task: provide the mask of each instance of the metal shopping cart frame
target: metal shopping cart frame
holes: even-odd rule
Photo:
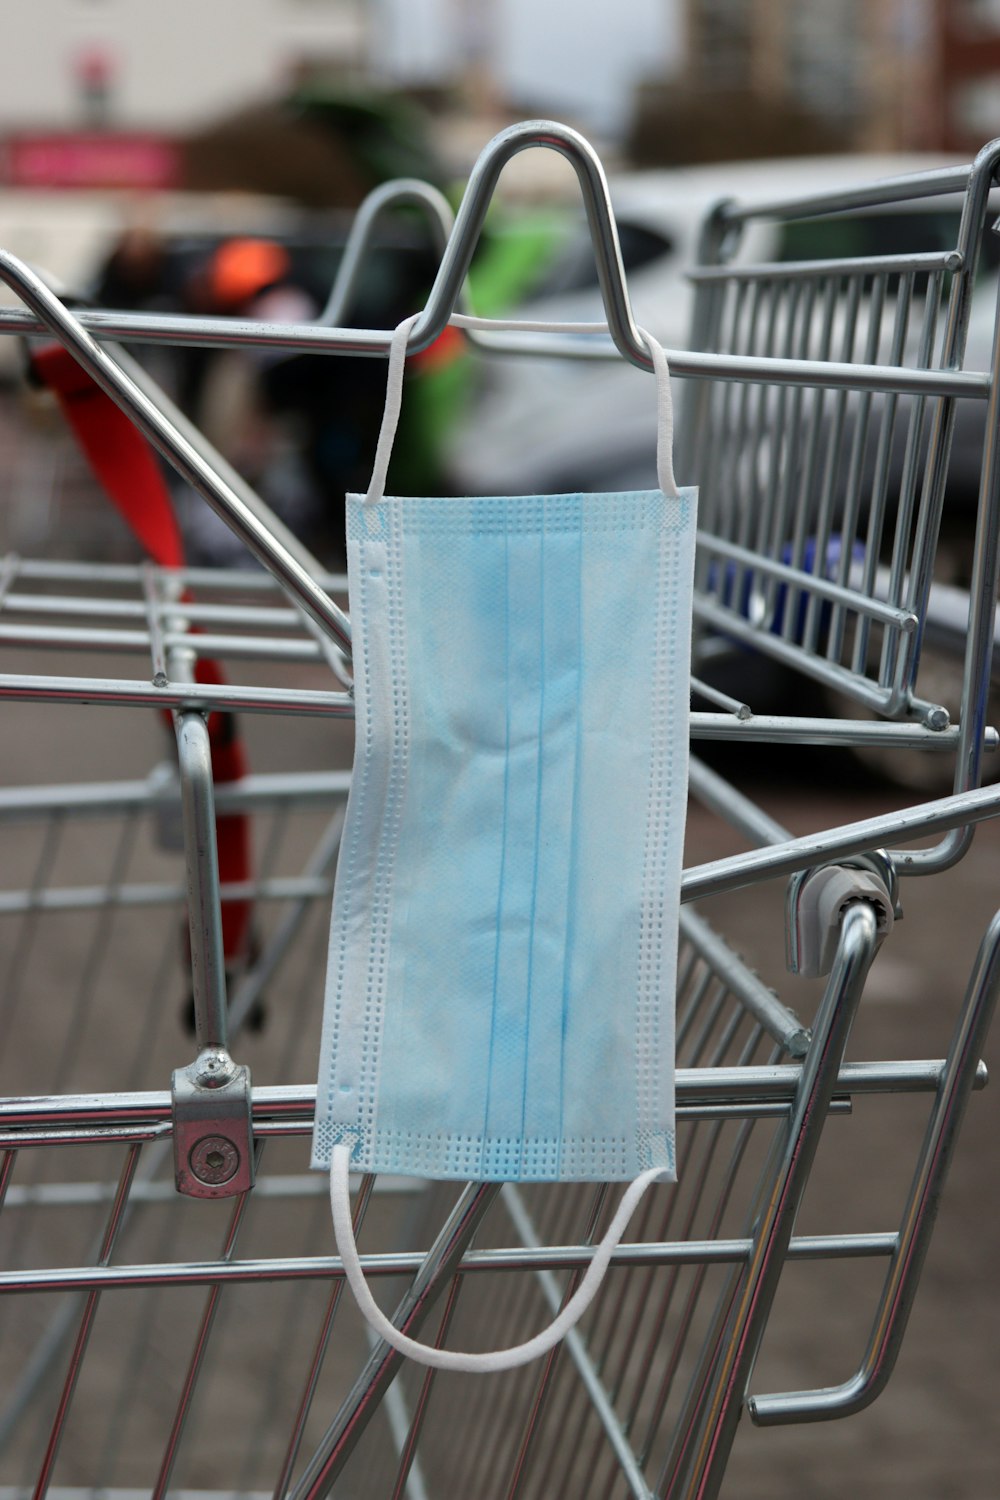
[[[961,726],[951,732],[914,698],[906,650],[883,652],[889,695],[862,694],[890,723],[757,717],[732,704],[693,718],[696,736],[850,744],[877,735],[890,744],[956,743],[963,769],[952,796],[892,816],[790,839],[739,790],[696,763],[691,790],[754,846],[748,852],[688,869],[685,901],[842,861],[851,885],[823,930],[829,978],[811,1027],[784,1006],[692,909],[684,910],[678,1099],[691,1164],[673,1206],[617,1252],[610,1287],[590,1322],[541,1368],[483,1398],[407,1371],[392,1350],[349,1343],[359,1370],[317,1432],[317,1397],[334,1328],[342,1335],[340,1262],[285,1243],[281,1253],[237,1258],[237,1240],[257,1203],[316,1199],[286,1156],[310,1129],[314,1091],[294,1084],[252,1088],[245,1070],[211,1132],[242,1131],[244,1165],[257,1171],[228,1209],[220,1251],[121,1262],[133,1226],[173,1198],[155,1171],[164,1143],[184,1129],[187,1100],[161,1090],[55,1094],[0,1103],[0,1184],[15,1214],[73,1204],[71,1162],[125,1149],[119,1178],[101,1170],[90,1198],[111,1208],[87,1255],[0,1272],[0,1294],[63,1293],[63,1311],[47,1325],[14,1399],[15,1410],[54,1380],[32,1489],[43,1495],[55,1481],[104,1294],[208,1288],[171,1401],[172,1417],[146,1492],[165,1495],[200,1408],[207,1355],[221,1305],[237,1287],[323,1283],[326,1298],[312,1352],[301,1360],[282,1451],[267,1480],[277,1494],[317,1497],[356,1471],[384,1472],[386,1494],[473,1492],[542,1493],[600,1483],[592,1492],[704,1497],[718,1493],[782,1267],[788,1258],[887,1256],[889,1267],[871,1341],[854,1378],[834,1391],[751,1397],[747,1409],[760,1424],[847,1414],[871,1399],[888,1377],[917,1281],[962,1107],[983,1074],[977,1063],[996,990],[999,929],[991,926],[974,969],[947,1060],[845,1066],[843,1052],[869,967],[895,907],[894,868],[937,870],[964,852],[965,831],[929,855],[871,860],[885,843],[970,827],[1000,807],[1000,792],[977,785],[996,578],[995,455],[986,450]],[[12,701],[171,709],[181,748],[174,802],[183,809],[199,1053],[191,1090],[205,1095],[205,1055],[226,1059],[231,1038],[259,994],[261,969],[251,970],[232,1007],[220,952],[218,875],[210,834],[220,804],[203,756],[204,713],[218,706],[269,714],[349,718],[349,622],[311,558],[279,535],[256,498],[228,477],[196,434],[179,428],[167,404],[98,341],[131,337],[384,354],[389,342],[382,331],[228,326],[217,321],[71,312],[26,268],[0,254],[0,274],[20,292],[31,313],[0,314],[7,331],[51,330],[242,537],[294,606],[182,603],[218,580],[145,567],[95,576],[124,589],[123,627],[109,627],[106,601],[81,600],[73,570],[9,560],[0,582],[3,639],[62,652],[82,645],[150,655],[149,677],[2,674],[0,695]],[[501,1342],[550,1313],[571,1290],[607,1209],[604,1189],[516,1190],[472,1183],[450,1202],[367,1181],[358,1187],[357,1228],[383,1197],[403,1203],[409,1248],[364,1254],[371,1276],[410,1278],[395,1317],[409,1333],[438,1316],[437,1338],[459,1329],[484,1277],[498,1278],[486,1301],[503,1314]],[[796,1239],[793,1228],[822,1130],[856,1095],[930,1091],[932,1112],[899,1230]],[[411,346],[426,347],[453,309],[497,175],[513,152],[538,143],[560,149],[577,169],[591,221],[613,345],[544,333],[475,335],[484,346],[649,361],[632,319],[603,174],[589,146],[561,127],[534,123],[505,132],[480,160],[444,253],[441,272]],[[995,404],[996,372],[834,361],[704,349],[673,356],[674,372],[735,386],[903,392],[941,400],[938,431],[956,394]],[[775,600],[779,583],[803,596],[814,636],[789,644],[812,671],[821,604],[852,611],[910,639],[928,606],[927,590],[877,602],[849,576],[832,582],[793,553],[788,563],[709,532],[707,554],[762,573]],[[219,653],[234,661],[309,659],[328,673],[327,687],[206,686],[189,680],[192,651]],[[762,649],[789,637],[731,607],[718,573],[704,573],[699,608]],[[224,793],[244,804],[343,798],[343,781],[296,777]],[[0,819],[86,815],[88,793],[65,788],[8,798]],[[164,809],[165,788],[158,782],[90,792],[90,810],[129,803],[151,819]],[[295,886],[254,886],[252,897],[322,902],[337,838],[334,818],[322,868]],[[147,886],[115,870],[87,896],[91,910],[154,901]],[[444,1467],[455,1406],[483,1441],[461,1480]],[[38,880],[7,907],[24,918],[85,900]],[[966,190],[969,216],[984,209],[996,151],[947,183]],[[919,527],[921,589],[933,562],[933,495],[947,446],[942,435],[932,466],[932,502]],[[18,1162],[54,1160],[54,1174],[21,1184]],[[221,1492],[256,1492],[259,1480],[247,1474],[214,1480]],[[954,264],[950,320],[961,327],[960,265]],[[263,1145],[286,1153],[273,1176],[263,1170]],[[569,1453],[551,1432],[576,1429]],[[260,590],[262,579],[221,586]],[[273,975],[283,944],[268,950]]]

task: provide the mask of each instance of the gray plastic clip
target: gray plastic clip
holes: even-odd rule
[[[830,972],[837,946],[843,915],[850,906],[859,902],[870,903],[876,912],[879,944],[893,928],[895,918],[903,916],[898,902],[895,873],[890,860],[880,851],[848,863],[811,868],[797,873],[790,879],[786,901],[786,963],[790,972],[806,977],[820,977]]]

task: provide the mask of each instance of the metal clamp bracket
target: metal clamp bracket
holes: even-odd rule
[[[204,1050],[193,1063],[172,1073],[175,1178],[178,1191],[188,1196],[220,1198],[248,1191],[254,1184],[254,1159],[251,1117],[251,1081],[249,1068],[235,1064],[225,1049],[213,1048]]]
[[[193,1063],[172,1074],[173,1134],[176,1187],[184,1195],[218,1199],[242,1193],[253,1186],[254,1174],[250,1071],[232,1060],[228,1050],[228,1025],[214,800],[209,737],[205,718],[193,710],[175,716],[187,876],[194,1012],[199,1052]]]

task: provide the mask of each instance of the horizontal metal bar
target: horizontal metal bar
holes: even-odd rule
[[[958,166],[931,169],[823,193],[751,202],[727,201],[719,207],[719,216],[727,223],[741,223],[756,218],[780,218],[797,219],[846,212],[850,210],[962,192],[967,189],[973,168],[971,163]]]
[[[162,618],[181,617],[189,624],[225,624],[231,627],[244,626],[258,630],[304,630],[306,621],[297,609],[263,605],[252,606],[240,603],[196,602],[171,602],[162,599],[155,602],[156,613]],[[13,592],[5,600],[5,613],[113,618],[144,619],[151,608],[148,600],[99,596],[53,595]]]
[[[217,1283],[253,1283],[300,1280],[333,1280],[345,1277],[340,1257],[280,1257],[227,1261],[59,1268],[0,1272],[0,1294],[203,1285]],[[753,1242],[749,1239],[731,1239],[621,1244],[612,1254],[610,1265],[624,1267],[738,1264],[748,1258]],[[569,1245],[532,1248],[519,1247],[467,1251],[456,1269],[462,1273],[513,1271],[586,1269],[596,1251],[594,1245]],[[895,1232],[800,1237],[791,1241],[788,1257],[806,1260],[880,1257],[891,1256],[899,1239]],[[399,1276],[415,1274],[425,1261],[426,1251],[361,1255],[361,1264],[367,1276]]]
[[[47,582],[75,582],[87,585],[101,584],[132,585],[141,590],[144,576],[150,575],[159,582],[179,583],[184,588],[209,588],[223,592],[249,592],[269,594],[284,600],[287,596],[272,576],[261,570],[197,567],[169,568],[146,564],[81,563],[61,560],[17,558],[17,577]],[[319,573],[316,580],[331,593],[347,594],[348,581],[345,573]]]
[[[2,1209],[61,1207],[91,1205],[113,1201],[117,1185],[113,1180],[16,1185],[9,1188]],[[283,1174],[258,1178],[254,1185],[254,1198],[296,1199],[328,1196],[329,1188],[324,1176],[316,1172]],[[128,1202],[176,1202],[177,1190],[173,1180],[146,1180],[133,1183]],[[374,1185],[375,1194],[412,1196],[426,1190],[423,1179],[381,1174]]]
[[[330,329],[308,324],[249,323],[238,319],[199,318],[142,313],[79,312],[74,315],[83,328],[98,340],[118,340],[223,348],[245,346],[303,352],[386,357],[392,334],[384,330]],[[682,376],[918,394],[962,396],[986,400],[990,376],[979,373],[729,355],[674,349],[666,351],[672,374]],[[478,344],[499,353],[552,356],[560,358],[621,360],[621,352],[609,338],[526,332],[509,334],[480,334]],[[16,309],[0,308],[0,333],[34,334],[45,331],[38,320]],[[432,340],[413,336],[409,350],[413,354]]]
[[[682,900],[688,901],[736,889],[764,880],[781,877],[817,864],[834,862],[838,858],[920,838],[922,836],[987,820],[1000,814],[1000,787],[991,785],[819,832],[779,844],[691,867],[682,875]],[[897,874],[907,874],[907,853],[899,852],[895,857]]]
[[[285,639],[271,637],[167,632],[161,639],[166,650],[182,646],[199,658],[222,657],[245,660],[314,662],[324,660],[320,643],[313,638]],[[150,631],[110,630],[88,627],[0,624],[0,645],[4,644],[41,649],[99,650],[132,654],[147,654],[151,647]]]
[[[258,688],[229,684],[222,686],[203,684],[154,686],[150,683],[123,679],[0,674],[0,700],[163,709],[196,708],[208,711],[223,707],[238,712],[282,713],[345,719],[354,718],[354,700],[350,694],[290,688]],[[689,717],[693,739],[723,739],[737,735],[755,740],[821,744],[875,743],[941,751],[953,748],[957,730],[930,731],[921,726],[755,715],[742,719],[730,714],[694,713]],[[988,749],[996,745],[995,735],[985,741]]]
[[[697,536],[698,545],[709,554],[737,562],[754,571],[787,583],[791,586],[892,626],[907,634],[913,633],[920,621],[913,611],[892,605],[820,576],[763,555],[699,529]]]
[[[962,268],[964,257],[957,248],[947,251],[863,257],[846,257],[798,261],[741,263],[736,262],[690,268],[685,274],[687,279],[695,283],[704,283],[728,281],[790,280],[817,277],[839,277],[947,271],[955,272]]]
[[[167,1090],[54,1095],[0,1099],[0,1129],[34,1129],[41,1126],[111,1127],[116,1125],[170,1123],[172,1098]],[[797,1062],[779,1065],[697,1069],[679,1068],[676,1073],[676,1096],[678,1104],[705,1102],[750,1102],[761,1099],[791,1101],[800,1080],[801,1068]],[[934,1091],[945,1063],[941,1060],[895,1060],[845,1064],[839,1071],[836,1092],[840,1097],[861,1094]],[[271,1121],[292,1121],[311,1125],[316,1101],[316,1085],[255,1086],[252,1093],[255,1130]],[[985,1068],[976,1079],[976,1088],[986,1084]]]
[[[350,719],[354,717],[354,700],[349,694],[290,688],[282,689],[245,687],[234,684],[220,685],[198,684],[157,687],[143,682],[105,678],[42,677],[17,674],[0,674],[0,700],[25,701],[150,708],[159,710],[227,708],[239,712],[274,712]]]
[[[96,816],[142,808],[154,809],[179,803],[179,786],[171,767],[163,766],[164,776],[139,781],[75,784],[52,786],[0,788],[0,820],[17,820],[44,817],[56,812]],[[345,797],[350,789],[351,773],[345,770],[313,772],[250,774],[236,782],[215,784],[216,811],[230,811],[263,807],[325,804]]]
[[[915,395],[940,395],[986,401],[992,380],[988,372],[879,365],[670,349],[665,350],[672,376],[756,384],[800,386]],[[551,334],[528,332],[512,335],[480,335],[478,343],[498,353],[524,357],[616,362],[622,357],[609,338],[600,336]]]
[[[741,718],[735,715],[691,712],[691,738],[697,740],[746,739],[770,742],[838,746],[880,746],[936,752],[955,751],[960,732],[958,725],[935,731],[919,724],[752,714]],[[997,731],[991,729],[984,732],[984,748],[996,749],[999,737]]]
[[[111,906],[117,909],[145,908],[186,904],[188,896],[187,886],[162,882],[59,887],[36,890],[0,891],[0,918],[31,912],[48,912],[52,913],[101,909]],[[219,893],[221,902],[278,901],[322,899],[330,895],[333,887],[332,878],[303,876],[287,876],[220,884]]]

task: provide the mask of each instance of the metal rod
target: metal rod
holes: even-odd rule
[[[168,1125],[171,1114],[171,1095],[166,1091],[48,1095],[0,1101],[0,1129],[11,1134],[55,1125],[65,1132],[78,1131],[81,1141],[102,1139],[101,1132],[119,1125],[133,1124]],[[745,1104],[761,1099],[789,1102],[800,1082],[800,1064],[730,1068],[677,1068],[675,1094],[680,1105],[716,1100]],[[892,1093],[935,1092],[945,1063],[940,1060],[889,1060],[863,1063],[844,1063],[837,1078],[838,1095]],[[316,1096],[316,1085],[274,1085],[253,1087],[254,1130],[273,1122],[289,1122],[311,1132]],[[985,1086],[985,1071],[976,1086]]]
[[[713,1500],[718,1493],[763,1330],[791,1238],[792,1226],[809,1174],[864,979],[877,947],[877,925],[873,909],[860,903],[849,908],[844,917],[837,954],[814,1030],[815,1040],[802,1070],[802,1081],[781,1159],[754,1235],[754,1244],[731,1323],[733,1334],[715,1367],[698,1416],[699,1433],[682,1434],[683,1483],[671,1485],[667,1493],[690,1500]],[[688,1455],[683,1452],[687,1437],[697,1439]]]
[[[57,677],[42,678],[16,674],[0,674],[0,699],[178,710],[197,709],[208,713],[216,708],[226,708],[236,712],[276,712],[340,718],[354,718],[354,700],[348,693],[316,691],[295,688],[274,689],[195,683],[185,686],[173,684],[159,687],[138,681],[116,679]]]
[[[746,265],[727,264],[695,267],[686,271],[686,278],[693,283],[717,282],[738,283],[777,279],[786,280],[835,276],[845,279],[861,278],[876,274],[942,271],[956,272],[963,267],[963,255],[957,250],[935,252],[861,257],[819,258],[815,260],[775,262],[756,262]]]
[[[888,1383],[896,1363],[926,1257],[959,1130],[991,1022],[1000,985],[1000,914],[994,917],[980,947],[960,1019],[945,1066],[902,1217],[900,1229],[865,1354],[856,1373],[841,1385],[817,1390],[750,1397],[748,1408],[755,1425],[826,1420],[855,1414],[872,1403]]]
[[[252,1284],[299,1280],[341,1280],[345,1274],[339,1257],[279,1257],[207,1262],[186,1261],[130,1265],[66,1267],[0,1272],[0,1295],[42,1292],[205,1286],[217,1281]],[[640,1267],[667,1265],[726,1265],[743,1263],[754,1246],[751,1237],[733,1237],[661,1243],[622,1243],[610,1259],[613,1266]],[[563,1271],[586,1269],[593,1254],[593,1246],[577,1244],[467,1251],[456,1264],[456,1274],[494,1273],[544,1269]],[[898,1241],[897,1231],[803,1236],[793,1241],[789,1253],[794,1259],[813,1260],[891,1256]],[[424,1266],[425,1252],[393,1252],[361,1255],[361,1264],[368,1277],[412,1275]]]
[[[349,652],[350,630],[348,618],[238,494],[217,473],[213,467],[164,414],[160,407],[126,374],[39,277],[15,257],[0,248],[0,279],[14,290],[64,346],[104,392],[119,404],[147,439],[198,492],[311,617]]]
[[[218,859],[210,743],[207,725],[200,713],[179,714],[176,725],[183,819],[191,957],[192,986],[198,1049],[227,1049],[228,1037],[226,984],[221,915]]]
[[[324,1315],[317,1338],[309,1371],[296,1413],[282,1465],[274,1487],[273,1500],[283,1500],[289,1486],[327,1351],[344,1283],[341,1279],[332,1285]],[[362,1180],[357,1193],[352,1221],[352,1229],[356,1239],[362,1227],[375,1180],[374,1175],[368,1174]],[[325,1198],[326,1186],[321,1180],[320,1185]]]
[[[1000,787],[988,786],[798,838],[766,849],[750,851],[690,868],[682,876],[682,900],[689,901],[749,885],[760,879],[776,878],[821,863],[828,863],[845,856],[882,847],[890,840],[900,841],[994,817],[1000,809]],[[894,855],[898,875],[908,874],[909,855],[904,851]]]

